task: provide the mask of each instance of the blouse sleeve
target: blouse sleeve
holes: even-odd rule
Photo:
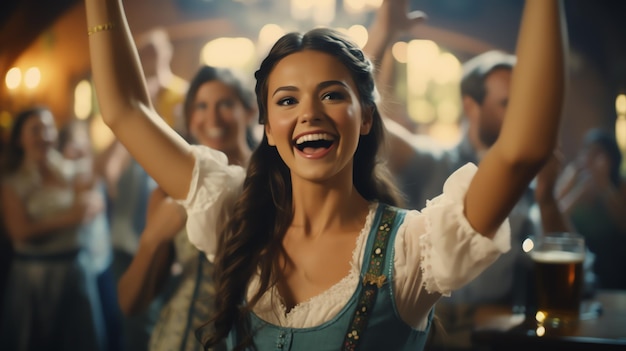
[[[472,280],[497,259],[499,255],[510,249],[510,229],[508,218],[498,229],[493,239],[487,238],[474,230],[464,215],[464,197],[477,168],[474,164],[467,164],[451,175],[444,184],[443,193],[437,197],[427,202],[426,207],[421,212],[413,210],[407,213],[404,222],[399,228],[394,246],[395,250],[394,263],[394,286],[398,307],[406,321],[415,326],[428,311],[430,306],[422,310],[417,306],[424,306],[424,298],[433,303],[440,295],[449,296],[451,291],[459,288]]]
[[[224,153],[199,145],[193,145],[191,150],[195,160],[189,191],[186,198],[178,201],[186,209],[188,217],[186,224],[186,228],[189,240],[195,247],[206,254],[208,259],[212,262],[217,245],[217,224],[223,209],[230,207],[241,190],[245,174],[244,168],[234,165],[228,165],[228,159]]]

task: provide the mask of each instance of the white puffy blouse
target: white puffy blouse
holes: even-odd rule
[[[412,327],[421,330],[425,328],[429,311],[439,297],[450,295],[451,291],[459,288],[470,281],[496,260],[499,255],[510,249],[510,227],[507,219],[501,226],[492,240],[474,231],[463,213],[463,200],[470,182],[476,171],[476,165],[467,164],[451,175],[444,184],[443,193],[428,202],[422,211],[412,210],[406,214],[404,222],[398,230],[394,246],[394,273],[393,288],[397,310],[403,320]],[[203,146],[195,145],[191,148],[196,160],[187,198],[179,202],[187,209],[188,217],[186,226],[189,240],[212,261],[217,246],[216,225],[218,218],[223,215],[223,208],[229,208],[240,193],[246,171],[240,166],[228,165],[227,157],[223,153]],[[276,288],[268,290],[254,308],[254,312],[265,321],[278,325],[294,328],[304,328],[319,325],[332,319],[350,299],[358,284],[367,238],[378,203],[372,203],[352,256],[351,269],[348,275],[328,290],[296,306],[287,312]],[[258,280],[254,278],[248,289],[249,296],[256,291]]]

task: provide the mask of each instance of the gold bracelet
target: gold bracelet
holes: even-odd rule
[[[95,33],[102,31],[107,31],[115,28],[116,26],[114,23],[110,22],[108,23],[97,25],[88,29],[87,33],[89,36]]]

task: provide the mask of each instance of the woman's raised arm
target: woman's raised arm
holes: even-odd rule
[[[146,87],[146,83],[132,35],[128,26],[121,0],[85,0],[86,8],[92,71],[99,103],[104,121],[130,153],[171,197],[178,199],[184,198],[187,194],[195,159],[189,151],[189,145],[171,128],[158,115],[153,107]]]
[[[518,60],[513,72],[510,98],[499,138],[482,160],[465,198],[465,214],[471,225],[479,232],[491,237],[507,216],[529,183],[552,154],[557,141],[565,85],[564,50],[564,38],[561,5],[560,0],[526,0],[519,32],[516,54]]]

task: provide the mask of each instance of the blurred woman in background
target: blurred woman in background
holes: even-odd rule
[[[151,336],[150,350],[203,350],[203,346],[195,337],[196,330],[212,317],[214,306],[213,264],[190,242],[184,229],[187,216],[183,207],[170,198],[160,187],[153,191],[149,202],[147,224],[141,236],[139,248],[129,268],[122,277],[118,286],[118,296],[124,314],[132,315],[145,309],[158,294],[169,294]],[[243,166],[247,164],[254,142],[250,128],[251,122],[257,114],[254,93],[246,88],[244,83],[229,70],[203,66],[198,71],[191,82],[184,104],[184,113],[187,136],[193,143],[200,144],[222,151],[227,155],[229,163]],[[217,345],[214,350],[223,349],[224,345]]]
[[[58,134],[53,115],[48,109],[37,107],[21,112],[14,121],[8,145],[5,171],[2,187],[2,208],[9,236],[16,251],[10,271],[5,295],[0,336],[0,345],[8,350],[104,350],[106,346],[106,331],[96,280],[97,276],[89,250],[90,232],[82,229],[103,211],[102,195],[93,188],[93,179],[90,171],[85,174],[80,162],[66,159],[56,150]]]

